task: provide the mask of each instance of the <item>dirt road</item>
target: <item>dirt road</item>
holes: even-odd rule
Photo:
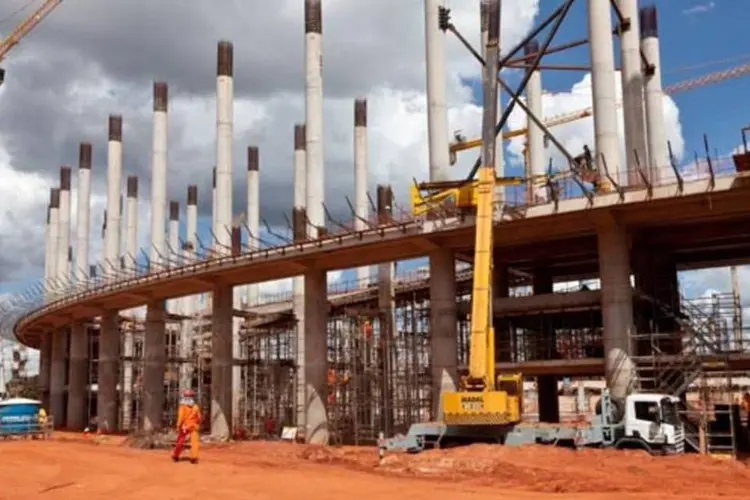
[[[619,498],[638,499],[706,499],[711,498],[746,499],[750,490],[750,468],[741,464],[691,456],[667,458],[652,458],[644,454],[591,450],[581,452],[537,447],[516,449],[480,445],[459,449],[429,452],[414,456],[392,455],[379,464],[372,449],[350,448],[321,448],[279,443],[241,443],[203,450],[200,464],[192,465],[188,462],[172,463],[165,451],[134,450],[111,442],[99,443],[56,440],[0,442],[0,500],[62,499],[98,499],[168,500],[195,499],[349,499],[494,499],[499,497],[526,500],[561,498],[586,500]]]

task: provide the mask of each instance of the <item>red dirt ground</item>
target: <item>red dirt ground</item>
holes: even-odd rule
[[[656,458],[641,453],[595,450],[578,451],[541,447],[508,449],[500,446],[484,445],[426,452],[419,455],[390,455],[379,464],[373,448],[327,448],[281,443],[253,442],[203,447],[200,465],[170,462],[167,451],[142,451],[121,446],[122,438],[83,441],[80,437],[61,434],[50,441],[0,441],[0,500],[62,499],[131,499],[135,500],[226,499],[281,499],[324,498],[328,500],[359,499],[424,499],[503,498],[529,500],[560,498],[585,500],[623,498],[644,500],[672,498],[689,499],[746,499],[750,497],[750,467],[740,463],[695,456]]]

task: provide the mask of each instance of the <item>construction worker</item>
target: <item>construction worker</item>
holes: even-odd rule
[[[199,432],[201,420],[200,408],[195,401],[195,394],[192,390],[188,389],[184,391],[182,399],[179,406],[176,426],[178,434],[175,446],[172,456],[173,461],[178,462],[184,444],[187,437],[190,436],[190,461],[194,464],[198,463],[199,440]]]

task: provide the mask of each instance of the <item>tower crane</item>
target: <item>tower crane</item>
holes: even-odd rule
[[[745,63],[727,69],[706,74],[693,78],[681,81],[663,88],[664,94],[670,95],[721,82],[726,80],[743,76],[750,73],[750,63]],[[593,108],[589,107],[584,109],[553,116],[544,121],[545,126],[549,128],[579,120],[593,115]],[[466,139],[461,137],[459,133],[455,133],[455,140],[449,147],[451,165],[455,164],[457,152],[475,148],[481,146],[481,138]],[[507,140],[527,134],[528,128],[522,128],[503,132],[502,138]],[[622,101],[618,101],[617,105],[618,109],[622,107]]]
[[[14,47],[47,16],[58,6],[62,3],[63,0],[45,0],[42,5],[13,29],[9,35],[3,38],[0,42],[0,63],[4,60],[8,52]],[[0,67],[0,86],[4,82],[5,70]]]

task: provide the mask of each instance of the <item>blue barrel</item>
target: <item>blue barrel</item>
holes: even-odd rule
[[[39,431],[38,420],[38,413],[41,406],[41,402],[36,400],[21,398],[15,398],[0,402],[0,435],[6,434],[23,434],[37,432]]]

